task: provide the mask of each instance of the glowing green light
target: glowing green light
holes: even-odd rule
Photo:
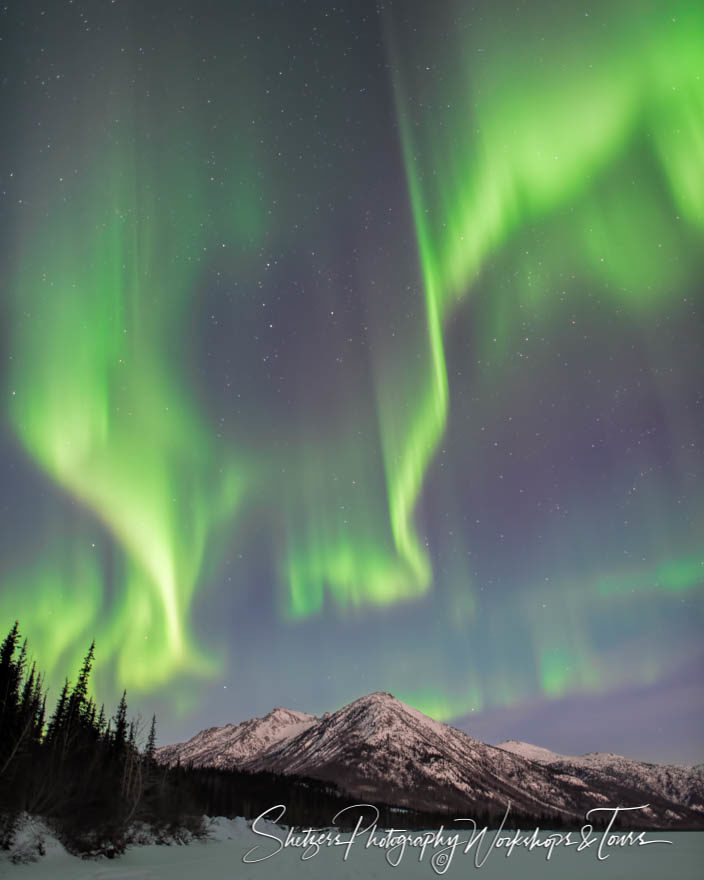
[[[80,573],[74,601],[54,604],[53,625],[77,637],[79,628],[87,639],[108,632],[98,660],[103,664],[115,653],[121,678],[127,686],[150,687],[169,679],[177,670],[202,671],[208,664],[189,636],[190,607],[211,530],[238,504],[245,479],[233,460],[220,462],[207,430],[193,404],[173,340],[178,337],[189,298],[195,288],[197,269],[187,249],[171,255],[156,240],[168,236],[173,205],[160,206],[146,194],[137,195],[131,187],[137,172],[135,165],[115,159],[113,180],[73,194],[72,201],[54,206],[50,221],[34,238],[14,282],[13,359],[9,382],[13,392],[10,416],[18,437],[36,463],[99,518],[126,555],[120,599],[110,611],[110,627],[100,624],[101,606],[97,596],[99,578],[89,546],[84,544],[84,559],[75,561]],[[22,626],[37,646],[53,643],[44,631],[41,602],[26,609]],[[38,588],[47,602],[52,579],[46,571]],[[59,563],[56,559],[56,590],[62,590]],[[42,661],[49,664],[59,645]]]

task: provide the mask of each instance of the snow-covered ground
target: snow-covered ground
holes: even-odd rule
[[[545,858],[546,850],[518,848],[507,858],[504,849],[493,848],[480,869],[475,866],[473,854],[464,855],[461,848],[456,849],[445,874],[440,874],[443,865],[430,866],[431,847],[426,850],[423,860],[419,860],[420,848],[408,846],[399,866],[394,868],[385,861],[386,849],[365,847],[368,836],[361,837],[351,847],[345,860],[346,846],[323,847],[317,855],[304,861],[301,848],[288,848],[259,863],[246,864],[242,859],[254,847],[260,847],[250,858],[273,852],[287,833],[277,826],[262,822],[258,828],[278,839],[274,840],[254,833],[244,819],[211,819],[211,840],[179,846],[147,845],[131,847],[118,859],[83,860],[70,856],[39,824],[33,833],[44,838],[45,855],[34,863],[12,865],[4,856],[0,861],[0,875],[18,880],[158,880],[220,880],[227,877],[242,880],[268,880],[282,877],[347,880],[354,878],[403,878],[464,877],[476,871],[481,878],[514,878],[522,880],[568,877],[572,880],[662,880],[701,880],[704,861],[704,832],[647,833],[646,840],[667,839],[671,844],[654,844],[601,850],[610,857],[602,861],[597,860],[596,844],[579,853],[576,846],[555,848],[550,861]],[[496,832],[489,831],[480,855],[484,856]],[[541,836],[547,838],[550,832],[543,830]]]

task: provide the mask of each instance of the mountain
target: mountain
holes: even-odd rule
[[[263,718],[203,731],[187,742],[157,750],[157,759],[163,763],[290,774],[332,782],[359,802],[380,802],[418,810],[466,815],[502,815],[509,801],[512,812],[535,818],[581,822],[589,808],[650,804],[636,815],[634,824],[648,826],[676,824],[701,825],[701,815],[690,808],[690,793],[684,784],[676,790],[677,800],[662,789],[635,787],[625,773],[609,775],[558,761],[538,760],[536,754],[553,754],[533,747],[529,757],[517,749],[490,746],[448,725],[436,721],[387,694],[379,692],[365,696],[321,718],[285,709],[276,709]],[[619,825],[627,824],[630,817],[624,816]]]
[[[465,809],[501,811],[510,799],[514,809],[539,814],[557,811],[571,815],[584,798],[582,789],[553,783],[549,772],[478,741],[448,725],[437,722],[385,693],[375,693],[359,699],[322,719],[299,734],[277,744],[249,762],[246,769],[271,771],[332,781],[355,797],[364,800],[378,800],[404,807],[433,811],[453,811]]]
[[[559,773],[568,773],[578,777],[591,786],[595,783],[628,785],[643,792],[647,795],[652,794],[704,813],[704,764],[689,767],[677,765],[664,765],[634,760],[611,753],[589,753],[579,756],[567,756],[536,746],[518,741],[505,741],[497,747],[531,761],[551,767]]]
[[[172,766],[179,762],[184,766],[228,768],[240,767],[277,744],[305,730],[318,721],[317,717],[305,713],[277,707],[262,718],[255,718],[237,725],[229,724],[222,727],[214,727],[201,731],[185,743],[163,747],[158,750],[157,757],[160,762]]]

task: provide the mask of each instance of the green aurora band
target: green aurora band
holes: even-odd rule
[[[260,188],[296,205],[293,195],[260,156],[257,135],[245,136],[248,107],[241,94],[232,139],[194,142],[207,126],[184,120],[152,99],[141,109],[118,96],[95,127],[71,135],[90,142],[96,164],[57,184],[59,161],[35,187],[48,208],[23,231],[10,293],[9,421],[32,464],[77,502],[82,514],[38,539],[34,561],[7,573],[0,605],[2,619],[19,619],[49,674],[76,664],[90,639],[97,638],[99,671],[109,668],[121,685],[151,692],[186,672],[215,679],[223,666],[217,647],[200,645],[192,625],[196,594],[211,582],[225,547],[248,534],[242,511],[259,508],[278,583],[276,614],[291,629],[326,614],[383,616],[388,607],[437,602],[442,611],[427,617],[427,645],[444,644],[448,630],[470,640],[480,628],[506,642],[503,610],[480,602],[465,555],[448,540],[449,572],[439,578],[422,534],[422,495],[452,416],[447,330],[462,304],[479,306],[478,360],[490,351],[498,369],[521,331],[520,308],[530,307],[551,325],[549,290],[567,288],[577,276],[598,288],[606,304],[645,325],[680,292],[701,264],[704,203],[704,13],[700,3],[603,3],[589,18],[555,3],[546,41],[546,15],[526,22],[517,41],[487,24],[470,32],[448,24],[464,7],[448,5],[443,16],[429,3],[425,37],[387,22],[401,146],[423,288],[418,319],[401,322],[394,343],[372,347],[370,388],[356,378],[325,424],[302,412],[300,432],[276,425],[292,442],[280,446],[265,432],[266,418],[219,433],[189,369],[196,357],[188,340],[206,271],[245,278],[268,233]],[[442,720],[492,704],[514,705],[539,688],[547,698],[652,680],[680,656],[665,646],[620,668],[620,658],[595,649],[588,624],[606,611],[622,622],[643,597],[686,593],[701,586],[701,560],[692,549],[676,557],[664,543],[656,561],[566,581],[558,596],[544,585],[526,585],[512,612],[520,620],[510,661],[497,656],[490,673],[443,669],[426,645],[378,646],[380,667],[397,696]],[[239,174],[229,193],[209,188],[202,161],[214,142]],[[140,141],[119,135],[114,118],[139,131],[135,119],[160,119],[163,129]],[[538,225],[548,241],[539,268],[524,239]],[[443,62],[427,62],[437,56],[437,28],[443,35]],[[131,76],[127,67],[112,71],[112,83]],[[235,331],[243,302],[233,302]],[[454,690],[440,683],[455,672]],[[476,436],[466,443],[481,456]]]
[[[414,530],[413,517],[426,472],[443,435],[448,417],[448,375],[442,331],[454,309],[480,281],[485,261],[524,226],[569,207],[552,230],[555,266],[543,266],[543,277],[511,291],[517,302],[507,307],[515,315],[521,299],[539,307],[541,293],[576,269],[605,285],[617,304],[632,308],[635,318],[658,304],[698,266],[704,220],[704,12],[699,3],[687,3],[607,5],[594,19],[609,19],[609,32],[586,28],[573,9],[555,5],[552,26],[564,45],[553,49],[549,64],[545,58],[544,21],[527,26],[509,60],[504,32],[487,30],[442,51],[455,63],[454,80],[418,62],[423,56],[434,57],[428,45],[405,52],[392,37],[392,58],[399,127],[425,292],[427,347],[422,373],[413,373],[402,397],[410,403],[404,408],[390,405],[400,394],[399,384],[381,376],[380,408],[391,521],[398,552],[408,560],[420,586],[430,586],[429,566]],[[634,184],[634,166],[646,171],[656,161],[669,189]],[[505,349],[512,337],[511,318],[497,319],[489,334]],[[624,175],[623,161],[629,164],[630,178]],[[512,73],[520,70],[520,84]]]
[[[113,161],[110,167],[119,169],[100,192],[100,183],[93,177],[89,199],[74,195],[69,207],[57,206],[47,234],[32,244],[42,260],[28,259],[16,283],[19,291],[14,340],[17,352],[10,377],[13,425],[30,455],[54,480],[92,510],[124,551],[119,604],[112,609],[101,606],[105,577],[94,562],[80,560],[81,597],[72,602],[55,588],[53,617],[47,608],[14,608],[33,634],[35,616],[45,621],[45,631],[39,641],[51,658],[60,654],[51,638],[66,639],[65,617],[85,639],[101,618],[106,622],[97,632],[106,659],[117,653],[119,674],[130,686],[156,686],[183,669],[209,668],[210,661],[196,650],[188,634],[189,609],[210,531],[235,509],[245,481],[234,463],[219,463],[205,426],[178,381],[178,352],[173,342],[182,337],[181,326],[189,297],[195,288],[196,264],[186,256],[197,246],[169,240],[181,258],[157,263],[156,255],[168,252],[159,236],[173,233],[168,219],[171,212],[183,212],[185,205],[157,205],[132,189],[136,170]],[[54,565],[56,585],[71,583],[76,576],[49,553]]]
[[[178,89],[180,77],[166,71],[152,72],[145,99],[123,85],[135,76],[128,59],[119,55],[113,65],[102,65],[103,79],[65,111],[68,139],[34,179],[34,201],[46,209],[31,216],[21,233],[11,294],[11,367],[8,374],[9,418],[20,442],[34,463],[96,518],[93,525],[66,523],[48,538],[38,537],[34,562],[5,572],[9,588],[2,595],[2,618],[18,618],[49,675],[75,665],[93,637],[100,646],[99,669],[112,667],[117,679],[132,689],[153,689],[184,673],[214,675],[220,665],[215,652],[197,647],[189,624],[194,593],[208,570],[207,554],[232,524],[248,479],[256,472],[256,459],[248,457],[246,473],[236,446],[218,446],[187,378],[193,354],[185,340],[212,230],[204,228],[207,180],[190,124],[174,113],[158,115],[159,94],[165,83]],[[227,224],[233,236],[251,246],[258,232],[257,193],[248,193],[249,212],[240,186],[235,210],[227,192],[207,202],[214,223]],[[87,143],[94,158],[80,169],[72,168],[72,153]],[[233,144],[232,155],[246,165],[243,147]],[[193,74],[181,65],[182,90]],[[148,127],[146,137],[134,138],[141,122]],[[158,117],[165,125],[149,133],[150,123]],[[94,95],[105,96],[99,109],[93,105]]]

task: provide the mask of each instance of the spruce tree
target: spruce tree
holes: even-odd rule
[[[126,749],[128,733],[127,711],[126,690],[123,693],[114,718],[115,726],[114,733],[112,739],[114,753],[119,756],[123,755]]]
[[[19,661],[14,659],[15,653],[20,636],[18,623],[16,620],[0,647],[0,733],[4,738],[9,732],[9,728],[14,727],[18,706],[22,654]]]
[[[93,641],[90,646],[84,660],[75,685],[71,693],[69,700],[68,709],[69,723],[72,725],[85,721],[89,709],[87,696],[88,692],[88,684],[94,658],[95,642]]]
[[[103,737],[106,731],[107,725],[107,720],[105,714],[105,709],[104,704],[101,704],[100,711],[96,723],[96,729],[99,736]]]
[[[152,717],[149,734],[148,736],[144,755],[146,760],[149,764],[153,764],[155,761],[156,745],[156,717],[154,714]]]
[[[66,678],[53,714],[49,722],[46,737],[47,743],[56,743],[64,733],[66,725],[69,683]]]

